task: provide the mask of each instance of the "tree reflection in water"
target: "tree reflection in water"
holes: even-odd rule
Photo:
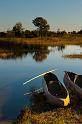
[[[62,53],[65,48],[65,45],[61,45],[57,47],[58,51],[62,51]]]
[[[49,48],[48,50],[48,46],[34,45],[22,45],[18,46],[14,45],[11,45],[7,46],[9,45],[5,46],[7,45],[2,46],[4,45],[0,46],[0,59],[14,59],[21,58],[21,59],[29,54],[31,54],[33,58],[36,62],[41,62],[46,59],[50,52],[51,52]],[[65,46],[61,45],[63,46],[59,46],[57,47],[58,51],[65,49]]]

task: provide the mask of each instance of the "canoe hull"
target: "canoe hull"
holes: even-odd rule
[[[64,79],[64,83],[66,86],[68,90],[72,90],[74,92],[78,95],[78,97],[82,99],[82,88],[81,88],[75,83],[71,80],[67,72],[65,72]],[[78,76],[80,75],[74,74]]]
[[[48,90],[48,88],[45,80],[43,76],[43,82],[42,80],[43,84],[43,89],[47,99],[49,103],[53,105],[60,106],[67,106],[70,102],[69,94],[67,92],[67,96],[66,99],[68,97],[68,101],[67,101],[66,105],[65,105],[64,101],[65,99],[59,98],[55,96],[54,96],[51,94],[50,93]]]

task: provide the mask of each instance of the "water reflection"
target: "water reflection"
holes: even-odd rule
[[[0,46],[0,59],[16,59],[21,58],[21,59],[26,56],[30,54],[36,62],[41,62],[46,59],[49,54],[51,51],[51,49],[49,49],[49,46],[33,45],[30,45],[26,46],[21,46],[20,49],[17,45],[16,47],[14,46]],[[65,46],[63,45],[55,47],[58,48],[55,50],[62,51],[65,49]]]
[[[48,71],[52,69],[59,69],[54,73],[58,74],[59,79],[62,83],[63,81],[63,77],[64,73],[63,72],[64,70],[71,71],[72,71],[76,73],[82,74],[82,60],[70,59],[66,59],[63,57],[61,56],[68,54],[81,54],[82,52],[82,47],[78,46],[57,46],[59,47],[52,46],[54,47],[49,46],[33,45],[29,45],[28,46],[14,47],[8,46],[2,47],[0,45],[0,119],[9,119],[7,118],[14,119],[18,115],[21,109],[22,108],[26,105],[31,105],[32,103],[29,97],[23,95],[27,92],[31,92],[34,90],[36,90],[42,87],[42,77],[35,80],[28,84],[23,86],[23,83],[28,80],[46,71]],[[40,106],[42,106],[41,108],[43,109],[43,104],[44,103],[38,103],[38,102],[37,95],[35,100],[33,97],[34,101],[34,105],[37,105],[37,102],[39,105]],[[42,93],[39,98],[43,99],[43,101],[45,102],[44,106],[48,107],[48,105],[46,106],[46,100],[43,95]],[[1,53],[3,53],[4,57],[1,56]],[[5,60],[9,59],[8,60],[8,61]]]
[[[58,51],[62,51],[62,53],[65,48],[65,45],[62,45],[57,47],[58,49]]]
[[[65,51],[64,52],[63,56],[61,56],[65,58],[63,59],[74,59],[72,60],[77,59],[81,59],[82,61],[82,47],[81,46],[77,46],[73,45],[74,46],[67,46]]]

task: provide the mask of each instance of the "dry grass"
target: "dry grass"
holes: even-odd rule
[[[78,100],[78,98],[76,98],[76,97],[71,100],[71,105],[67,107],[63,108],[62,106],[62,108],[54,106],[51,106],[51,105],[47,103],[45,96],[44,96],[41,94],[37,94],[36,96],[35,94],[35,98],[38,100],[36,100],[37,102],[30,108],[27,107],[23,110],[21,112],[16,121],[16,124],[81,124],[82,122],[82,101]]]
[[[61,108],[60,108],[58,109],[55,111],[56,110],[45,112],[46,113],[36,114],[35,112],[35,114],[30,111],[31,110],[26,110],[26,113],[24,110],[25,114],[24,112],[22,120],[17,123],[20,124],[77,124],[82,123],[82,118],[81,120],[82,116],[78,116],[80,115],[75,111],[70,108],[65,108],[67,109]]]
[[[54,106],[52,106],[49,104],[48,104],[46,99],[44,95],[42,94],[39,94],[35,95],[35,103],[31,108],[27,107],[23,110],[21,112],[19,116],[17,117],[16,124],[81,124],[82,122],[82,101],[80,101],[80,100],[73,97],[70,98],[72,98],[71,102],[72,101],[70,106],[63,108],[58,107]],[[6,45],[7,44],[11,44],[16,46],[17,45],[29,45],[27,44],[46,45],[54,46],[63,45],[81,45],[82,47],[82,37],[68,37],[66,38],[57,37],[53,38],[42,38],[44,39],[37,38],[33,38],[29,39],[25,38],[0,38],[0,44],[2,44],[2,43]],[[69,58],[77,58],[75,57],[79,56],[80,59],[82,56],[82,55],[70,55],[68,55],[72,57]],[[0,56],[4,57],[11,53],[3,54],[5,53],[0,53]],[[68,57],[67,56],[63,56],[66,57]],[[11,54],[13,54],[12,52]]]
[[[62,56],[65,58],[76,59],[82,59],[82,54],[71,54],[70,55],[66,55]]]
[[[4,52],[0,53],[0,58],[5,59],[6,58],[13,57],[14,56],[14,52]]]
[[[82,45],[82,36],[76,36],[72,37],[74,36],[70,36],[68,37],[54,37],[40,38],[0,38],[0,43],[3,42],[11,43],[15,45],[20,45],[18,44],[22,45],[21,44],[25,45],[32,44],[41,45],[39,44],[44,45],[52,45],[50,46],[63,45],[61,44],[66,45]]]

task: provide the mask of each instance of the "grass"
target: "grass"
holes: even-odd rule
[[[52,45],[57,46],[55,45],[59,46],[57,45],[63,45],[61,44],[66,45],[82,45],[82,36],[75,35],[77,36],[73,36],[61,37],[53,37],[39,38],[0,38],[0,44],[3,43],[5,44],[8,43],[15,45],[25,45],[32,44],[41,45],[39,44],[44,45],[49,45],[54,46]]]
[[[70,55],[66,55],[62,56],[65,58],[76,59],[82,59],[82,54],[71,54]]]
[[[76,35],[78,36],[74,36],[58,37],[54,37],[38,38],[0,38],[0,58],[4,59],[8,58],[8,59],[12,58],[16,58],[16,56],[20,57],[21,55],[21,58],[23,54],[30,51],[31,52],[30,50],[32,49],[32,51],[33,51],[32,47],[37,49],[37,45],[39,49],[41,47],[39,46],[44,46],[44,50],[46,49],[48,53],[49,52],[48,50],[48,46],[61,46],[59,47],[63,46],[64,47],[66,45],[78,45],[82,46],[82,36],[80,36]],[[68,58],[80,58],[81,60],[82,56],[82,55],[66,55],[63,57]],[[44,57],[46,58],[47,56],[46,54],[45,57],[43,54],[42,58],[39,58],[39,55],[38,58],[41,59]],[[43,49],[41,50],[42,52],[43,50]],[[40,49],[38,50],[40,51]],[[36,46],[33,46],[34,45]]]
[[[16,124],[81,124],[82,122],[82,101],[77,98],[76,95],[71,96],[71,102],[70,106],[63,108],[55,106],[49,105],[45,97],[42,93],[39,94],[34,94],[34,96],[32,97],[34,100],[34,105],[33,105],[30,107],[28,107],[28,106],[21,111],[19,116],[18,116],[16,120]],[[78,45],[82,46],[82,36],[76,36],[72,37],[68,36],[70,37],[64,37],[46,38],[28,38],[0,38],[0,45],[8,47],[14,46],[13,50],[15,48],[20,50],[23,46],[34,45],[56,46],[67,45]],[[3,58],[7,57],[8,58],[9,56],[13,56],[14,54],[11,49],[11,53],[6,52],[6,54],[5,55],[3,51],[1,51],[0,56]],[[67,55],[63,57],[66,57],[75,58],[79,56],[80,59],[82,56],[80,55]],[[24,48],[23,50],[25,50]]]
[[[49,104],[48,103],[45,97],[42,93],[38,93],[40,94],[35,94],[34,96],[35,100],[34,98],[35,101],[34,104],[31,108],[27,107],[23,109],[18,117],[17,116],[16,124],[81,124],[82,122],[82,101],[79,100],[76,96],[72,96],[71,98],[71,102],[70,106],[66,107],[62,107],[61,109],[61,107],[53,106]]]
[[[8,52],[0,52],[0,58],[5,59],[6,58],[13,57],[14,56],[14,52],[10,52],[6,51]]]

